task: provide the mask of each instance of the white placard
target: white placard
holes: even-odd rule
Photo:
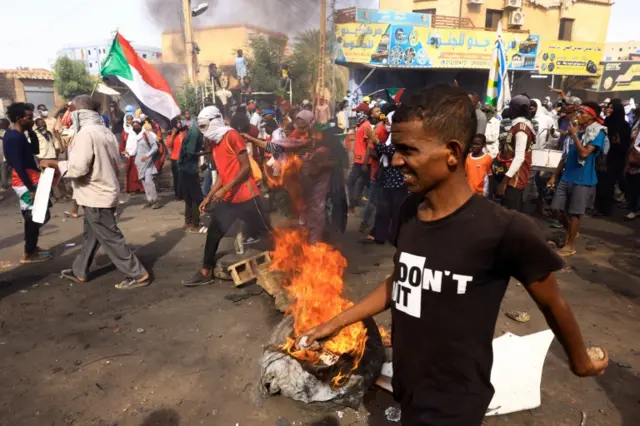
[[[495,389],[495,393],[485,416],[501,415],[535,408],[541,406],[540,390],[542,374],[545,359],[554,335],[550,329],[530,335],[524,336],[517,336],[511,333],[507,333],[493,340],[493,350],[494,360],[490,380]],[[393,374],[392,362],[383,363],[381,374],[376,384],[386,390],[393,392],[391,382]]]
[[[40,177],[37,188],[32,213],[32,220],[37,223],[44,223],[50,198],[50,194],[55,173],[55,169],[51,168],[46,168]]]

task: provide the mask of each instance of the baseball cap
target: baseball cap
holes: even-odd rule
[[[363,103],[369,103],[371,102],[371,98],[368,96],[364,96],[363,99]]]
[[[514,97],[513,97],[510,102],[509,107],[511,111],[519,111],[525,106],[529,107],[529,106],[531,102],[529,98],[523,95],[518,95]]]
[[[355,112],[362,112],[369,113],[370,110],[369,105],[366,104],[366,103],[362,103],[352,110]]]

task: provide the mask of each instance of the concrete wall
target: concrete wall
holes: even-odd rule
[[[557,7],[548,9],[532,5],[528,0],[523,0],[523,10],[525,14],[525,25],[515,28],[535,34],[540,34],[544,39],[553,40],[558,39],[561,18],[574,19],[572,41],[605,42],[611,11],[611,3],[607,0],[579,0],[566,9]],[[436,8],[436,15],[459,16],[460,10],[460,4],[458,0],[429,0],[425,1],[403,0],[380,0],[380,8],[406,11]],[[476,28],[484,28],[487,9],[503,10],[503,28],[508,30],[508,20],[511,9],[504,9],[505,0],[485,0],[483,5],[469,5],[466,0],[462,1],[462,16],[470,19]]]

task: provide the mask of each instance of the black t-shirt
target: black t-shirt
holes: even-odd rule
[[[396,267],[392,296],[394,395],[402,405],[403,425],[470,426],[480,425],[494,392],[490,379],[493,358],[492,343],[496,320],[510,277],[514,277],[525,285],[533,284],[564,265],[562,259],[548,247],[537,227],[527,216],[506,209],[483,197],[475,195],[454,213],[438,221],[422,222],[417,217],[417,210],[424,197],[412,194],[403,205],[396,243],[397,251],[394,259]]]

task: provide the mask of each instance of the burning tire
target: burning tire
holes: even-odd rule
[[[367,339],[363,355],[357,367],[353,370],[354,360],[348,353],[337,357],[320,357],[322,361],[315,364],[308,361],[298,360],[282,349],[282,345],[293,335],[293,318],[289,315],[276,327],[262,358],[260,386],[264,396],[268,396],[281,394],[298,401],[306,403],[325,403],[356,408],[361,404],[364,394],[376,381],[380,373],[385,355],[384,347],[375,321],[371,319],[364,321],[367,332]],[[336,385],[336,378],[341,378]]]

